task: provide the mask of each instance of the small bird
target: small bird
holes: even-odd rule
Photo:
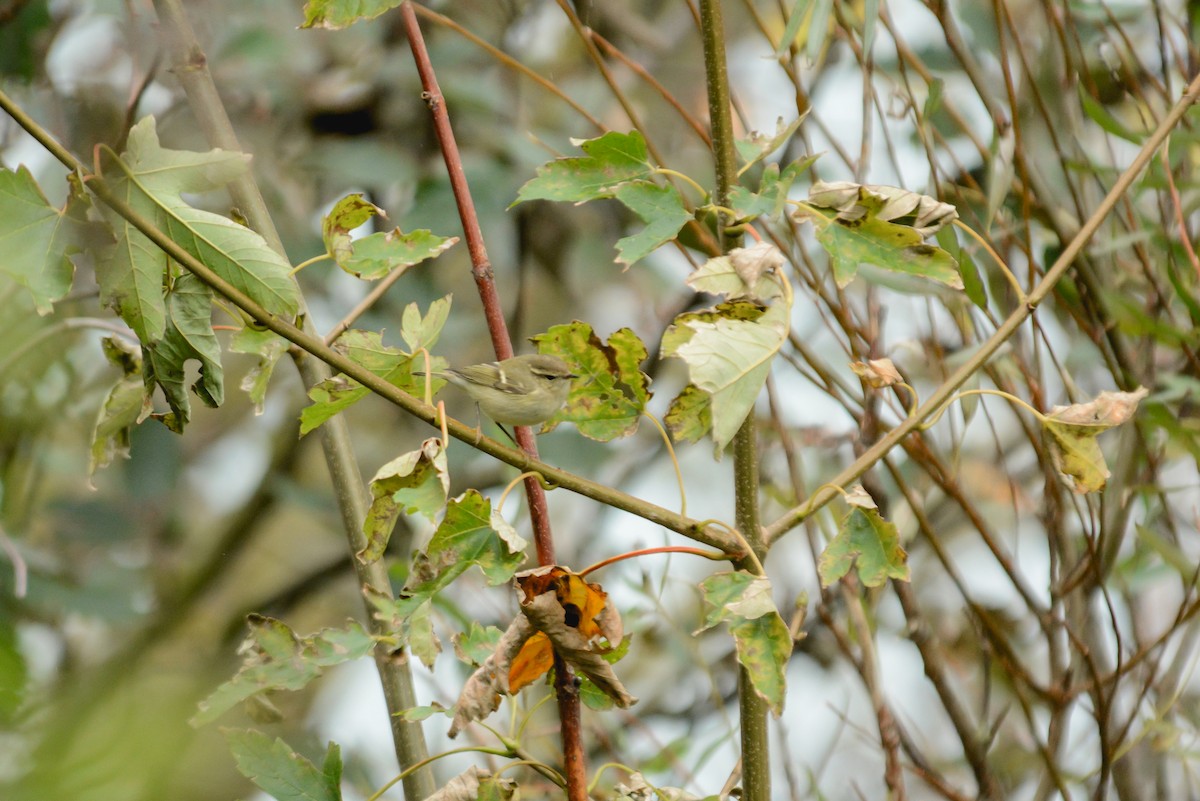
[[[499,362],[490,362],[438,371],[433,374],[467,391],[482,412],[497,423],[521,426],[530,426],[545,422],[554,416],[564,405],[576,376],[562,359],[552,355],[533,354],[513,357]]]

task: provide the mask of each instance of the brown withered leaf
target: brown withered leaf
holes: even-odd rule
[[[508,800],[515,797],[519,785],[514,780],[496,777],[486,770],[481,770],[476,766],[471,766],[468,770],[452,779],[438,791],[426,797],[425,801],[474,801],[481,798]]]
[[[870,359],[866,363],[857,361],[850,364],[852,372],[864,379],[870,387],[877,389],[895,385],[903,382],[903,379],[892,361],[888,358]]]
[[[498,708],[502,694],[509,693],[509,675],[514,659],[528,640],[535,634],[535,630],[525,616],[519,615],[513,621],[500,639],[492,653],[465,683],[455,707],[455,715],[448,734],[452,739],[471,722],[484,719]]]
[[[548,637],[555,651],[570,665],[585,675],[620,707],[627,708],[633,705],[637,699],[628,693],[621,683],[610,665],[590,639],[583,636],[580,629],[568,624],[566,611],[553,592],[547,592],[522,605],[522,611],[531,624]]]
[[[603,657],[609,648],[621,642],[623,630],[619,615],[607,602],[607,595],[598,584],[588,583],[579,575],[559,566],[545,566],[518,574],[516,579],[523,596],[521,606],[523,614],[542,635],[529,638],[521,652],[513,661],[509,676],[509,685],[512,692],[533,682],[551,668],[555,650],[571,665],[586,675],[619,705],[628,707],[636,700],[626,692]]]

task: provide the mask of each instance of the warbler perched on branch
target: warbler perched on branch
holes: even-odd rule
[[[576,376],[562,359],[552,355],[532,354],[513,357],[502,361],[484,363],[434,372],[433,374],[465,390],[475,402],[479,410],[497,423],[521,426],[530,426],[545,422],[554,416],[564,405]],[[425,375],[422,371],[413,375]]]

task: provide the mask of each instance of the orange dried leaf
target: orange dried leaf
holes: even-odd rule
[[[508,674],[508,690],[512,694],[531,684],[549,671],[553,664],[553,650],[549,639],[544,633],[538,632],[527,640],[521,650],[513,661]]]

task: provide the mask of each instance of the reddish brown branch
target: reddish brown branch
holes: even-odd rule
[[[472,274],[478,290],[496,356],[502,360],[514,355],[513,349],[490,262],[446,107],[412,4],[406,1],[401,7],[402,18],[423,88],[422,96],[430,110],[459,214],[472,266]],[[556,656],[556,688],[561,724],[565,776],[569,801],[586,801],[586,768],[583,757],[579,700],[572,673],[563,661]],[[538,559],[540,565],[555,564],[555,559],[548,507],[543,489],[535,477],[524,480]],[[518,445],[532,458],[539,458],[532,430],[527,427],[516,427],[515,432]]]

